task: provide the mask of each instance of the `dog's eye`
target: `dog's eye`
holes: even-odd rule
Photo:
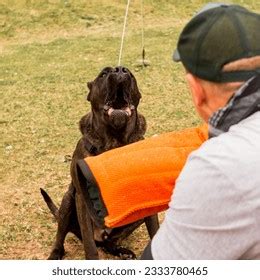
[[[104,77],[108,74],[106,72],[102,72],[100,76],[100,77]]]

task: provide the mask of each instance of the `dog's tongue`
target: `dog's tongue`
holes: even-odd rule
[[[118,109],[114,109],[110,108],[108,112],[109,118],[112,124],[115,128],[119,129],[123,127],[127,124],[128,117],[130,116],[128,112],[126,110]]]

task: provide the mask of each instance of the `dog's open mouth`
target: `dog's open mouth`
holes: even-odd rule
[[[121,83],[117,85],[116,90],[112,93],[108,95],[106,103],[104,106],[104,110],[107,114],[110,118],[110,116],[120,114],[118,115],[124,114],[129,117],[132,115],[132,111],[135,109],[134,105],[130,105],[129,95],[126,90],[123,83]]]
[[[132,115],[135,108],[135,106],[131,104],[130,100],[129,95],[125,89],[123,84],[118,84],[116,90],[107,97],[107,100],[103,108],[104,109],[104,113],[108,116],[111,124],[116,128],[121,128],[126,125],[127,121]]]

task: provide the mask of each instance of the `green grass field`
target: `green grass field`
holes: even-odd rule
[[[92,80],[104,66],[117,66],[126,2],[122,0],[79,0],[75,1],[63,0],[0,0],[0,78],[1,112],[0,120],[1,138],[0,259],[43,259],[48,256],[56,230],[56,225],[40,195],[39,188],[44,187],[58,204],[70,181],[69,164],[65,159],[67,155],[71,155],[79,137],[78,120],[90,109],[85,97],[87,93],[86,82]],[[144,28],[146,57],[152,64],[144,69],[138,65],[141,55],[142,18],[140,0],[131,0],[122,60],[122,64],[128,67],[135,75],[143,97],[139,109],[145,116],[148,124],[147,137],[165,132],[197,125],[200,121],[193,108],[188,89],[183,76],[184,72],[181,65],[173,63],[171,57],[176,44],[179,32],[195,11],[208,1],[196,0],[172,0],[168,1],[144,0]],[[146,230],[142,228],[125,241],[124,245],[140,254],[148,240]],[[82,244],[69,234],[65,246],[68,259],[84,259]],[[233,1],[253,10],[259,12],[260,4],[258,0],[246,1]],[[102,259],[110,257],[101,252]]]

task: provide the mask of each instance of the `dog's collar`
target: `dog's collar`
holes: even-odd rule
[[[97,155],[98,153],[98,148],[93,145],[89,140],[85,138],[84,145],[87,151],[92,155]]]

